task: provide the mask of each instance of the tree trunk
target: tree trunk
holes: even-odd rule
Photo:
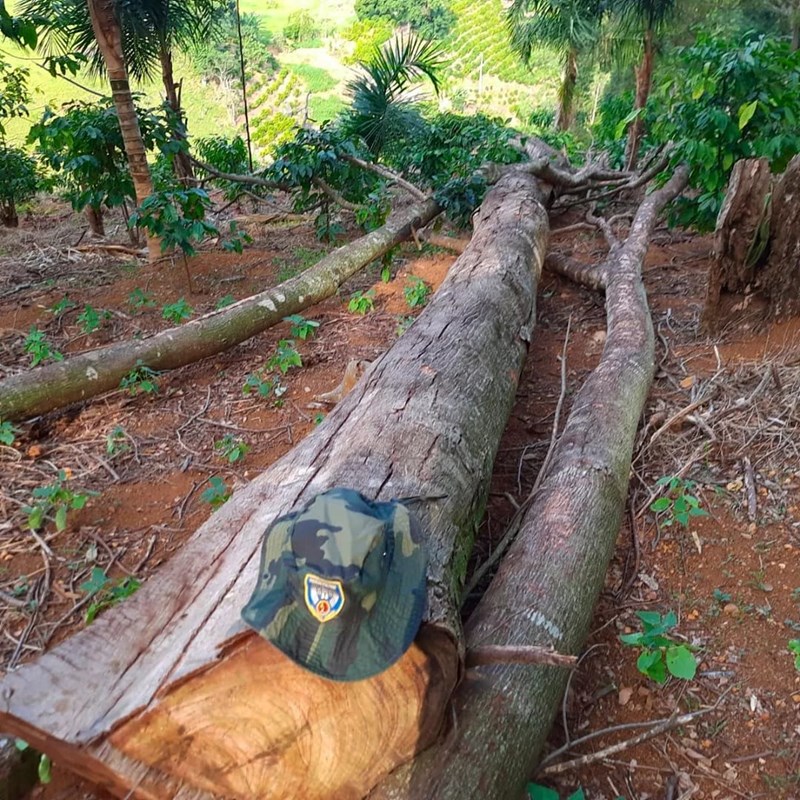
[[[114,0],[87,0],[89,10],[96,39],[106,65],[127,157],[138,204],[153,193],[153,185],[135,107],[131,93],[123,52],[120,25],[115,13]],[[148,248],[151,261],[156,260],[161,256],[159,239],[148,237]]]
[[[162,43],[159,49],[159,53],[162,70],[162,78],[167,101],[175,116],[175,124],[181,128],[174,130],[173,134],[175,139],[182,142],[186,142],[186,133],[183,127],[184,123],[182,113],[180,98],[174,76],[172,52],[168,44]],[[185,183],[187,179],[194,177],[194,172],[188,152],[182,150],[175,154],[173,167],[177,178]]]
[[[635,169],[638,159],[638,154],[641,141],[645,129],[643,117],[651,89],[654,57],[654,40],[653,31],[648,29],[645,34],[643,44],[644,51],[641,64],[635,69],[636,87],[634,110],[640,112],[633,121],[629,129],[626,147],[626,168],[629,172]]]
[[[286,317],[331,296],[344,281],[410,235],[412,228],[423,227],[441,211],[438,205],[432,200],[408,208],[394,216],[382,227],[335,251],[301,274],[273,288],[232,305],[146,339],[114,344],[12,376],[0,382],[0,419],[9,420],[38,415],[118,388],[121,380],[140,362],[154,370],[168,370],[178,368],[226,350],[280,322]]]
[[[85,208],[85,214],[92,234],[99,237],[105,237],[105,232],[102,207],[94,207],[88,204]]]
[[[2,218],[2,222],[5,227],[16,228],[19,226],[19,220],[16,206],[13,200],[5,200],[0,208],[0,215]]]
[[[577,50],[570,48],[566,54],[562,82],[559,88],[559,104],[555,121],[555,129],[561,131],[566,131],[571,128],[573,121],[573,110],[574,98],[578,76]]]
[[[476,217],[474,238],[414,326],[381,357],[319,427],[251,484],[235,494],[137,594],[34,663],[6,676],[1,685],[0,724],[53,756],[56,761],[128,798],[189,800],[217,797],[323,800],[362,798],[379,780],[437,737],[464,656],[458,602],[472,539],[486,501],[495,453],[512,406],[534,320],[535,293],[547,241],[548,223],[536,178],[510,173],[490,192]],[[348,683],[326,681],[300,669],[257,635],[244,631],[238,615],[257,577],[262,534],[272,519],[333,485],[350,486],[381,499],[422,495],[414,508],[422,524],[428,556],[428,604],[425,621],[414,645],[396,665],[372,679]]]
[[[650,195],[640,207],[625,245],[613,249],[604,266],[609,333],[600,363],[581,388],[543,483],[493,581],[466,625],[467,645],[552,646],[561,653],[578,653],[583,646],[623,516],[635,435],[654,372],[654,334],[640,271],[659,211],[687,182],[683,169],[663,189]],[[370,795],[371,800],[515,800],[523,797],[563,694],[568,673],[561,668],[518,665],[489,666],[462,684],[456,695],[453,730],[412,763],[395,772]]]
[[[772,176],[767,159],[750,159],[737,162],[732,171],[724,203],[719,215],[715,233],[714,256],[709,273],[708,289],[702,322],[707,331],[714,332],[740,309],[746,298],[738,297],[735,304],[723,302],[725,294],[763,297],[768,303],[770,317],[800,314],[800,157],[796,156],[789,164],[784,174],[777,179]]]

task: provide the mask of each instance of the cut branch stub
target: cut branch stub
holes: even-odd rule
[[[370,367],[354,389],[306,439],[225,504],[137,594],[34,663],[6,676],[1,685],[0,724],[69,767],[125,797],[156,799],[303,797],[310,800],[362,798],[378,781],[436,738],[461,667],[464,650],[459,611],[459,597],[474,531],[482,515],[496,451],[513,402],[534,320],[535,293],[546,246],[548,221],[536,179],[511,174],[490,192],[476,216],[474,237],[414,326]],[[422,523],[429,559],[426,620],[414,645],[399,662],[376,678],[347,684],[315,679],[238,622],[239,611],[256,583],[262,534],[274,518],[334,485],[351,487],[381,499],[422,496],[413,506]]]

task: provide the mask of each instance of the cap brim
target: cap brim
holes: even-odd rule
[[[373,607],[366,612],[346,600],[340,615],[321,624],[307,612],[303,598],[292,596],[297,592],[286,579],[262,586],[265,570],[271,560],[266,551],[277,552],[292,527],[289,520],[283,538],[279,520],[270,533],[283,541],[269,548],[266,541],[259,584],[242,612],[244,621],[299,665],[325,678],[338,681],[354,681],[369,678],[386,670],[406,652],[415,638],[425,612],[427,559],[420,543],[420,530],[416,520],[403,505],[395,504],[377,504],[386,506],[395,537],[395,547],[385,582]]]

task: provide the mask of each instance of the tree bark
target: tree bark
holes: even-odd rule
[[[682,170],[661,190],[650,195],[640,207],[626,243],[612,250],[604,266],[608,333],[601,361],[579,392],[541,488],[524,519],[519,533],[466,627],[467,646],[553,646],[559,653],[577,654],[583,646],[623,515],[635,435],[654,372],[654,335],[640,270],[659,211],[686,185],[686,172]],[[522,797],[534,770],[565,687],[567,672],[560,668],[504,665],[484,668],[472,679],[464,682],[456,695],[453,730],[432,748],[393,774],[371,793],[370,799],[503,800]]]
[[[0,215],[2,218],[2,222],[5,227],[16,228],[19,226],[19,220],[16,206],[13,200],[8,200],[3,202],[0,208]]]
[[[571,47],[565,56],[564,71],[561,85],[559,89],[559,102],[555,122],[555,128],[559,131],[566,131],[571,128],[573,121],[573,105],[578,75],[577,51]]]
[[[36,662],[6,676],[1,685],[0,724],[53,756],[55,760],[128,798],[191,800],[216,796],[252,800],[275,797],[321,800],[362,798],[376,782],[436,738],[464,658],[458,601],[473,537],[485,503],[494,457],[513,402],[535,317],[535,293],[547,242],[548,222],[538,182],[531,175],[509,174],[490,192],[476,217],[473,239],[415,325],[380,358],[318,428],[217,512],[163,569],[133,596]],[[427,612],[415,644],[397,664],[375,678],[349,683],[326,681],[305,672],[252,632],[244,632],[237,616],[256,580],[262,534],[272,519],[334,484],[350,486],[377,498],[421,496],[413,506],[422,524],[429,559]]]
[[[636,87],[634,110],[640,112],[633,121],[629,129],[626,147],[626,169],[630,171],[636,168],[641,140],[645,130],[643,115],[651,91],[654,57],[654,37],[652,29],[648,29],[645,33],[643,44],[643,56],[641,64],[635,69]]]
[[[176,125],[183,125],[181,104],[177,86],[174,75],[172,51],[168,43],[161,43],[159,50],[159,54],[162,71],[162,79],[167,101],[176,118]],[[175,154],[174,163],[174,169],[177,179],[184,181],[195,176],[188,152],[182,150]],[[174,139],[183,142],[187,140],[183,129],[174,131]]]
[[[0,419],[11,420],[38,415],[118,388],[122,378],[140,363],[158,371],[175,369],[224,351],[280,322],[286,317],[331,296],[344,281],[410,235],[412,228],[423,227],[441,211],[433,199],[407,208],[393,217],[381,228],[335,251],[301,274],[275,287],[220,310],[142,340],[117,343],[11,376],[0,382]]]
[[[730,313],[721,302],[724,293],[735,295],[758,295],[767,301],[769,314],[772,318],[800,314],[800,157],[796,156],[789,164],[784,174],[778,178],[772,177],[767,159],[750,159],[737,162],[732,171],[725,200],[718,219],[715,233],[714,256],[709,273],[708,289],[702,322],[706,331],[713,332],[726,322]]]
[[[147,160],[147,156],[132,96],[123,54],[121,30],[114,8],[114,0],[87,0],[89,10],[96,39],[106,65],[131,175],[138,205],[153,192],[153,184]],[[156,260],[161,256],[159,239],[148,237],[148,248],[151,260]]]

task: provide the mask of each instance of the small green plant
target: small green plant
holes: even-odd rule
[[[236,302],[232,294],[227,294],[218,300],[215,305],[215,310],[220,310],[231,305]]]
[[[651,503],[650,510],[655,512],[657,524],[661,527],[668,527],[677,522],[687,528],[691,517],[700,516],[707,516],[708,512],[700,507],[700,501],[696,495],[692,494],[697,484],[693,481],[687,480],[674,476],[664,476],[656,482],[656,486],[663,489],[664,494]]]
[[[252,373],[247,376],[241,392],[245,395],[249,395],[255,393],[264,398],[271,396],[274,386],[274,382],[268,378],[264,378],[260,374]]]
[[[357,291],[352,294],[348,303],[348,311],[354,314],[365,315],[369,312],[374,309],[374,303],[375,291],[371,289],[365,292],[361,291]]]
[[[279,340],[276,351],[267,363],[267,368],[271,370],[278,370],[283,376],[293,367],[302,367],[302,360],[300,354],[296,349],[292,340]]]
[[[0,421],[0,444],[8,446],[13,446],[16,438],[16,435],[19,431],[10,421]]]
[[[74,491],[67,486],[68,476],[66,470],[59,470],[56,480],[50,484],[34,488],[32,492],[32,503],[23,507],[23,511],[27,514],[29,529],[36,531],[43,527],[47,516],[54,512],[54,518],[57,531],[63,531],[67,525],[68,511],[83,509],[90,498],[99,493],[86,490]]]
[[[59,352],[51,349],[44,332],[39,329],[35,326],[32,326],[24,341],[24,350],[31,355],[31,366],[35,367],[40,364],[49,359],[56,361],[62,361],[65,357]]]
[[[318,412],[314,415],[313,420],[314,424],[317,425],[321,424],[324,420],[326,415],[321,412]]]
[[[411,327],[415,320],[415,317],[411,316],[403,316],[398,319],[398,323],[396,328],[396,332],[397,336],[400,336]]]
[[[253,241],[252,237],[245,231],[237,226],[236,221],[231,221],[229,227],[228,239],[222,243],[222,248],[228,252],[234,252],[238,254],[242,254],[245,244],[251,244]]]
[[[218,451],[221,456],[226,459],[232,464],[242,460],[250,449],[248,445],[240,439],[228,434],[220,440],[214,442],[214,449]]]
[[[182,297],[174,303],[163,306],[162,311],[162,317],[171,322],[178,324],[191,317],[193,310],[191,306]]]
[[[793,639],[788,642],[787,648],[789,652],[794,658],[794,665],[797,671],[800,671],[800,639]]]
[[[231,493],[224,480],[216,476],[209,479],[209,486],[201,495],[201,499],[205,502],[209,504],[214,511],[220,508],[230,497]]]
[[[117,581],[112,581],[100,567],[94,566],[89,579],[80,585],[80,589],[93,597],[92,603],[88,606],[84,619],[86,625],[90,624],[102,611],[115,605],[134,594],[140,587],[140,583],[136,578],[129,576]]]
[[[129,394],[133,396],[140,394],[153,394],[158,392],[158,384],[156,380],[157,372],[146,365],[140,360],[137,360],[136,365],[127,375],[123,377],[120,383],[120,388],[128,390]]]
[[[660,684],[666,683],[668,673],[679,679],[690,680],[695,677],[697,662],[690,648],[686,645],[676,643],[666,634],[677,626],[677,616],[671,611],[664,616],[657,612],[637,611],[636,614],[642,623],[643,631],[619,636],[624,645],[640,648],[641,652],[637,660],[637,667],[640,672]]]
[[[560,800],[560,796],[559,792],[539,784],[530,783],[527,788],[529,800]],[[566,800],[585,800],[586,796],[581,786],[576,791],[566,797]],[[624,800],[624,798],[618,796],[615,800]]]
[[[102,322],[111,318],[111,312],[104,310],[99,313],[90,305],[86,305],[83,312],[76,318],[84,333],[90,334],[101,327]]]
[[[106,436],[106,453],[112,458],[127,452],[130,448],[127,442],[127,434],[124,428],[120,425],[116,425]]]
[[[131,291],[128,298],[128,302],[135,311],[138,311],[144,308],[153,307],[157,305],[150,295],[138,287]]]
[[[408,306],[412,308],[420,307],[426,305],[432,288],[421,278],[417,276],[410,276],[410,284],[405,287],[403,291]]]
[[[50,310],[57,318],[69,310],[76,307],[76,304],[66,294],[61,299],[50,307]]]
[[[318,327],[319,329],[320,323],[316,321],[306,319],[302,315],[297,314],[284,318],[284,321],[291,323],[291,335],[304,341],[314,336]]]
[[[52,779],[52,761],[46,754],[40,754],[38,763],[37,772],[39,781],[43,784],[49,784]],[[15,748],[20,752],[24,752],[30,749],[29,743],[21,739],[15,739]]]

